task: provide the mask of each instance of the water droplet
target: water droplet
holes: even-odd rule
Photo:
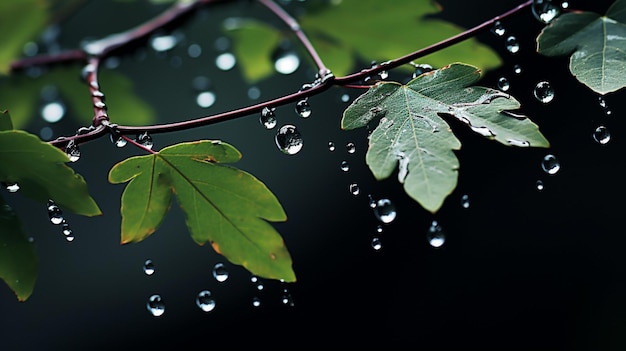
[[[159,36],[155,36],[151,38],[150,43],[152,49],[158,52],[164,52],[172,49],[176,46],[178,42],[178,38],[174,35],[163,35]]]
[[[63,223],[64,219],[62,211],[56,204],[53,200],[48,200],[47,205],[47,209],[49,218],[52,224],[58,225],[62,223]]]
[[[65,236],[66,241],[69,242],[70,242],[74,241],[75,237],[72,235],[67,235],[69,236]]]
[[[559,16],[561,12],[561,8],[557,5],[551,0],[534,0],[532,7],[532,12],[536,19],[545,24],[549,23],[555,18]]]
[[[376,228],[376,232],[379,234],[383,232],[383,230],[384,230],[382,225],[378,225]]]
[[[232,53],[227,52],[221,54],[216,57],[215,63],[216,65],[220,70],[227,71],[231,69],[235,66],[236,62],[236,58],[235,57]]]
[[[94,103],[94,107],[99,109],[103,109],[106,108],[106,104],[102,101],[97,101]]]
[[[216,101],[216,94],[211,91],[203,91],[198,94],[196,98],[196,102],[199,107],[204,108],[208,108],[212,106]]]
[[[110,139],[111,141],[116,147],[121,148],[127,145],[127,140],[125,139],[121,136],[116,136],[115,132],[110,134]]]
[[[389,75],[388,71],[384,71],[386,70],[379,72],[379,77],[380,75],[381,80],[383,80],[387,79]]]
[[[541,191],[544,190],[544,184],[542,180],[537,180],[535,185],[537,190]]]
[[[370,208],[375,209],[377,205],[376,200],[375,201],[371,195],[368,195],[368,204]]]
[[[223,282],[227,280],[229,276],[229,274],[224,264],[220,262],[217,262],[213,268],[213,272],[212,273],[214,278],[219,282]]]
[[[298,56],[295,52],[291,51],[282,51],[277,54],[275,54],[274,59],[274,67],[277,72],[281,74],[287,75],[293,73],[298,69],[300,64],[300,60]]]
[[[252,303],[253,307],[260,307],[261,305],[261,301],[259,297],[255,297],[252,299]]]
[[[567,1],[563,1],[561,5],[562,10],[563,9],[565,9],[569,8],[569,3]]]
[[[154,144],[151,136],[146,132],[137,135],[136,142],[148,149],[152,149]]]
[[[518,52],[519,52],[520,48],[519,43],[516,37],[514,36],[509,36],[505,41],[505,45],[507,50],[511,53],[514,54]]]
[[[547,174],[552,175],[556,174],[560,169],[560,163],[558,159],[553,155],[551,154],[547,154],[543,159],[541,165],[542,168]]]
[[[275,113],[275,108],[272,108],[264,107],[262,111],[261,110],[261,115],[259,120],[262,125],[267,129],[274,129],[277,124],[277,119]]]
[[[255,86],[251,86],[248,90],[247,94],[248,96],[251,100],[255,100],[259,99],[261,95],[261,89]]]
[[[506,92],[504,91],[508,91],[510,87],[510,83],[508,79],[505,77],[500,77],[497,82],[497,85],[500,90]]]
[[[518,75],[522,73],[522,69],[521,65],[517,64],[515,64],[513,68],[513,72]]]
[[[496,21],[491,29],[491,32],[497,36],[502,37],[506,32],[506,30],[500,21]]]
[[[188,46],[187,51],[188,56],[192,58],[198,58],[202,53],[202,47],[198,44],[195,43]]]
[[[211,297],[211,292],[208,290],[204,290],[200,292],[199,292],[196,298],[196,304],[201,310],[205,312],[209,312],[213,310],[215,308],[216,304],[215,300]]]
[[[20,187],[18,183],[10,183],[8,182],[3,184],[8,192],[13,193],[19,191]]]
[[[346,103],[350,101],[350,95],[346,93],[345,93],[340,96],[341,103],[342,102]]]
[[[530,143],[529,142],[525,140],[511,139],[507,139],[507,141],[511,146],[524,147],[529,147],[530,145]]]
[[[275,137],[275,142],[278,148],[284,153],[289,155],[293,155],[298,153],[302,149],[303,145],[303,140],[301,135],[297,129],[294,125],[283,125],[278,131]]]
[[[295,304],[292,295],[289,290],[285,287],[283,290],[283,293],[281,299],[282,304],[288,306],[293,307]]]
[[[434,68],[431,65],[427,64],[419,64],[415,65],[415,70],[413,73],[412,78],[415,78],[423,74],[428,72],[433,71]]]
[[[549,103],[554,99],[555,93],[550,83],[546,81],[540,81],[535,87],[533,93],[537,100],[543,103]]]
[[[378,251],[382,249],[382,243],[380,239],[381,238],[375,237],[371,239],[371,247],[376,251]]]
[[[143,265],[143,270],[145,274],[149,276],[154,274],[155,272],[155,268],[154,264],[152,260],[149,259],[145,261]]]
[[[303,99],[303,100],[298,101],[296,105],[295,110],[298,115],[303,118],[307,118],[312,114],[312,110],[309,103],[307,99]]]
[[[161,296],[157,294],[153,294],[155,295],[150,296],[146,305],[146,306],[148,310],[153,316],[158,317],[163,315],[165,311],[165,305]]]
[[[350,154],[354,154],[356,150],[355,144],[352,142],[348,142],[346,145],[347,152]]]
[[[346,160],[342,160],[340,164],[340,169],[345,172],[349,171],[350,167],[349,168],[349,164]]]
[[[81,153],[79,147],[74,141],[75,140],[70,140],[65,149],[65,153],[68,155],[70,162],[76,162],[80,159]]]
[[[427,235],[427,239],[429,243],[432,247],[438,248],[442,246],[445,242],[445,234],[440,224],[435,220],[433,220],[428,230]]]
[[[41,111],[41,116],[43,120],[49,123],[55,123],[61,120],[65,116],[66,110],[65,106],[62,102],[58,101],[52,101],[42,106]]]
[[[358,185],[359,184],[353,183],[349,185],[349,190],[352,195],[356,196],[360,193],[360,189]]]
[[[65,237],[70,236],[74,233],[73,232],[68,223],[64,222],[62,222],[62,232]]]
[[[465,194],[461,196],[461,206],[466,209],[470,207],[469,195]]]
[[[331,152],[335,150],[336,148],[334,142],[330,141],[328,143],[328,148],[330,152],[331,150]]]
[[[593,135],[593,139],[598,143],[603,145],[608,143],[610,141],[611,137],[610,131],[609,131],[607,127],[603,126],[599,126],[594,130]]]
[[[397,214],[395,206],[392,201],[386,198],[378,199],[375,204],[374,211],[376,218],[383,223],[387,224],[395,220]]]
[[[259,290],[259,291],[264,289],[264,286],[260,279],[255,275],[252,275],[251,278],[251,282],[256,285],[257,290]]]

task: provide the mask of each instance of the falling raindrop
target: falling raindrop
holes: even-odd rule
[[[67,145],[65,149],[65,152],[69,158],[70,162],[76,162],[80,159],[81,153],[79,147],[74,141],[75,140],[70,140]]]
[[[382,243],[380,239],[381,238],[375,237],[374,236],[371,240],[371,247],[376,251],[378,251],[382,249]]]
[[[146,306],[148,310],[153,316],[158,317],[163,315],[165,311],[165,305],[161,296],[157,294],[153,294],[155,295],[150,296],[146,305]]]
[[[155,272],[155,268],[154,264],[152,260],[149,259],[145,261],[143,265],[143,270],[145,274],[149,276],[154,274]]]
[[[236,64],[236,59],[234,55],[231,53],[227,52],[221,54],[216,57],[215,63],[218,68],[223,71],[227,71],[233,68]]]
[[[281,299],[281,301],[283,305],[293,307],[295,304],[291,293],[288,289],[287,287],[284,287]]]
[[[294,125],[283,125],[278,131],[275,137],[275,142],[278,148],[284,153],[289,155],[293,155],[298,153],[302,149],[303,145],[303,140],[300,133]]]
[[[353,183],[349,185],[349,190],[352,195],[356,196],[360,193],[360,189],[358,185],[359,184]]]
[[[62,232],[64,236],[68,237],[73,235],[73,231],[72,230],[67,222],[62,222]]]
[[[509,36],[505,41],[505,45],[507,50],[511,53],[514,54],[518,52],[519,52],[520,48],[519,43],[516,37],[514,36]]]
[[[375,209],[377,205],[376,199],[375,201],[371,195],[368,195],[368,204],[370,208]]]
[[[261,110],[260,122],[265,128],[269,130],[275,128],[277,124],[277,119],[275,113],[275,108],[272,108],[264,107],[262,111]]]
[[[20,187],[18,183],[12,183],[6,182],[8,183],[3,183],[3,184],[8,192],[13,193],[19,191]]]
[[[52,200],[48,200],[47,205],[47,209],[49,218],[52,224],[59,225],[59,224],[63,223],[64,219],[62,211],[56,203]]]
[[[510,83],[508,79],[505,77],[500,77],[497,82],[497,85],[500,90],[504,92],[508,91],[510,87]]]
[[[555,93],[550,83],[546,81],[540,81],[535,87],[533,93],[537,100],[543,103],[549,103],[554,99]]]
[[[537,180],[535,185],[537,190],[540,191],[544,190],[544,184],[542,180]]]
[[[211,297],[211,292],[208,290],[204,290],[200,292],[199,292],[196,298],[196,304],[201,310],[205,312],[209,312],[213,310],[215,308],[216,304],[215,300]]]
[[[547,174],[552,175],[556,174],[560,169],[560,163],[558,159],[552,154],[547,154],[543,159],[541,165],[542,168]]]
[[[214,278],[219,282],[223,282],[227,280],[229,276],[229,274],[224,264],[220,262],[219,262],[214,265],[212,273]]]
[[[545,24],[549,23],[555,18],[559,16],[561,12],[561,8],[557,5],[551,0],[534,0],[532,7],[532,12],[536,19]]]
[[[251,281],[256,287],[259,291],[264,289],[264,286],[262,282],[256,275],[252,275],[251,277]]]
[[[253,307],[260,307],[261,305],[261,301],[259,297],[255,297],[252,299],[252,303]]]
[[[612,112],[609,108],[607,104],[605,99],[601,96],[598,99],[600,107],[602,108],[604,112],[607,116],[612,114]]]
[[[382,225],[378,225],[376,228],[376,232],[379,234],[381,234],[383,231],[384,230]]]
[[[216,101],[216,95],[214,92],[210,91],[203,91],[198,94],[196,98],[196,102],[199,107],[204,108],[208,108],[212,106],[213,106]]]
[[[65,236],[66,241],[70,242],[74,241],[75,237],[72,235],[67,235],[69,236]]]
[[[465,194],[461,196],[461,206],[466,209],[470,207],[470,204],[469,195]]]
[[[513,68],[513,72],[518,75],[522,73],[522,69],[521,65],[517,64],[515,64]]]
[[[307,118],[312,114],[312,110],[310,104],[309,104],[307,99],[306,98],[297,102],[295,109],[295,111],[299,116],[303,118]]]
[[[345,172],[348,172],[350,168],[349,165],[349,164],[346,160],[342,160],[340,164],[340,169]]]
[[[375,204],[374,211],[376,218],[383,223],[388,224],[395,220],[397,214],[395,206],[392,201],[386,198],[378,199]]]
[[[42,106],[41,111],[41,116],[46,122],[51,123],[55,123],[61,120],[65,116],[66,110],[65,106],[62,102],[58,101],[51,101]]]
[[[146,132],[137,135],[136,142],[148,149],[152,149],[154,144],[153,145],[153,140],[151,136]]]
[[[330,152],[331,150],[331,152],[335,150],[336,148],[334,142],[330,141],[328,143],[328,148]]]
[[[354,154],[356,150],[355,144],[352,142],[348,142],[346,145],[347,152],[350,154]]]
[[[606,126],[599,126],[594,130],[593,135],[593,139],[598,143],[603,145],[608,143],[610,141],[611,137],[611,136],[610,132]]]
[[[491,29],[491,32],[496,35],[496,36],[501,37],[506,33],[506,30],[500,21],[496,21]]]
[[[445,234],[440,224],[435,220],[433,220],[428,230],[427,235],[427,239],[429,243],[432,247],[438,248],[442,246],[445,242]]]

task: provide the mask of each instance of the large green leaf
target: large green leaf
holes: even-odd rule
[[[519,109],[520,103],[509,95],[496,90],[471,85],[480,78],[480,71],[471,65],[456,63],[417,77],[405,85],[394,82],[384,82],[376,84],[352,103],[343,113],[342,129],[353,129],[365,126],[374,119],[380,116],[380,122],[370,136],[366,161],[376,179],[388,178],[398,165],[398,179],[404,186],[406,193],[431,212],[436,212],[457,184],[459,163],[453,151],[460,149],[461,145],[442,116],[450,116],[471,127],[475,132],[509,146],[549,147],[549,143],[539,131],[536,125],[526,118],[518,115],[514,117],[508,111]]]
[[[0,277],[16,295],[19,301],[25,301],[32,293],[37,276],[38,264],[38,260],[34,248],[33,243],[27,239],[19,219],[11,207],[0,196]]]
[[[572,74],[581,82],[597,93],[606,94],[620,89],[626,86],[626,0],[616,0],[604,16],[590,12],[573,12],[564,14],[554,20],[542,30],[537,39],[537,51],[541,54],[548,56],[558,56],[571,54],[569,67]]]
[[[62,150],[42,141],[36,136],[20,130],[5,130],[0,132],[0,182],[17,183],[22,194],[44,203],[51,199],[60,206],[77,214],[88,216],[101,215],[101,211],[93,198],[89,195],[86,183],[82,177],[64,163],[70,162],[68,157]]]
[[[30,77],[23,74],[16,74],[6,77],[0,77],[0,104],[10,109],[15,128],[22,129],[26,127],[31,119],[38,113],[38,107],[42,106],[42,91],[47,87],[55,87],[58,92],[58,98],[67,105],[81,126],[91,124],[94,113],[88,88],[80,79],[80,65],[50,67],[49,71],[36,78]],[[115,71],[107,70],[99,73],[100,86],[110,104],[108,106],[108,113],[113,123],[128,125],[144,125],[154,122],[156,112],[150,105],[138,97],[134,91],[132,82],[125,76]]]
[[[171,204],[172,193],[176,193],[177,201],[185,213],[187,226],[194,241],[201,245],[209,241],[217,252],[223,255],[232,263],[241,265],[254,274],[268,278],[295,281],[291,258],[281,237],[267,221],[286,221],[286,214],[277,199],[263,183],[248,173],[224,164],[238,161],[242,156],[236,148],[224,142],[203,140],[195,142],[182,143],[165,148],[154,154],[129,158],[118,163],[109,171],[109,182],[114,183],[129,182],[123,192],[121,203],[122,227],[122,243],[139,242],[155,231],[163,219]]]

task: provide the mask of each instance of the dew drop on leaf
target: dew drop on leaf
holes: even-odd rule
[[[274,128],[277,124],[277,119],[275,113],[275,108],[272,108],[264,107],[261,112],[261,115],[259,120],[262,125],[267,129],[269,130]]]
[[[510,87],[510,83],[508,79],[505,77],[500,77],[497,82],[497,85],[500,90],[504,92],[508,91]]]
[[[541,163],[541,166],[545,173],[552,175],[556,174],[560,169],[560,163],[558,159],[553,154],[549,154],[545,156],[544,157]]]
[[[610,141],[611,137],[611,136],[610,132],[606,126],[599,126],[594,130],[593,135],[593,139],[598,143],[603,145],[608,143]]]
[[[496,21],[492,27],[491,30],[492,33],[499,37],[502,37],[506,32],[506,30],[500,21]]]
[[[155,268],[154,264],[152,260],[149,259],[145,261],[143,265],[143,272],[147,275],[149,276],[154,274],[155,272]]]
[[[427,239],[429,243],[432,247],[438,248],[442,246],[445,242],[445,234],[440,224],[435,220],[433,220],[428,230],[427,235]]]
[[[165,311],[165,305],[161,296],[157,294],[155,294],[150,296],[146,305],[146,306],[148,310],[153,316],[158,317],[163,315]]]
[[[68,155],[70,162],[76,162],[80,159],[81,153],[79,147],[74,141],[75,140],[71,140],[67,145],[65,149],[65,153]]]
[[[275,137],[275,142],[278,148],[284,153],[289,155],[293,155],[298,153],[302,149],[303,145],[303,140],[301,135],[297,129],[294,125],[283,125],[278,131]]]
[[[136,139],[137,143],[148,149],[152,149],[154,144],[153,143],[152,137],[146,132],[139,134]]]
[[[510,36],[506,38],[505,43],[506,48],[510,53],[514,54],[520,51],[520,46],[518,40],[515,36]]]
[[[212,273],[214,278],[219,282],[223,282],[227,280],[229,276],[229,274],[224,264],[220,262],[219,262],[214,265]]]
[[[209,312],[213,310],[215,308],[216,304],[215,300],[211,297],[211,292],[208,290],[204,290],[200,292],[199,292],[196,298],[196,304],[201,310],[205,312]]]
[[[53,200],[48,200],[47,205],[47,209],[49,218],[52,224],[58,225],[63,223],[64,219],[62,211],[56,204]]]
[[[547,24],[551,22],[554,18],[559,16],[561,12],[561,8],[552,0],[534,0],[532,6],[532,12],[535,18],[541,22]]]
[[[308,118],[312,114],[312,110],[310,104],[309,104],[307,99],[303,99],[299,101],[298,101],[295,108],[295,112],[301,117],[304,118]]]
[[[395,206],[392,201],[386,198],[382,198],[375,202],[374,213],[377,219],[381,222],[387,224],[393,222],[395,219],[397,214]]]
[[[555,94],[554,90],[549,82],[545,81],[540,81],[535,87],[533,93],[537,100],[543,103],[547,103],[551,102],[554,98]]]

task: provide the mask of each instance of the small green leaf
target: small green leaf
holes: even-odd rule
[[[132,157],[118,163],[109,171],[109,181],[114,184],[128,182],[121,199],[122,231],[122,243],[141,241],[157,229],[171,205],[172,192],[176,194],[177,200],[185,214],[187,226],[195,242],[201,245],[209,241],[214,249],[233,263],[241,265],[254,274],[268,278],[295,281],[291,258],[281,237],[267,221],[286,221],[286,214],[277,199],[263,183],[248,173],[224,164],[238,161],[242,156],[236,148],[224,142],[203,140],[196,142],[182,143],[168,147],[155,154]]]
[[[82,177],[65,164],[70,160],[64,152],[53,146],[40,140],[37,136],[18,130],[0,131],[0,182],[17,183],[20,187],[21,193],[36,200],[46,203],[49,199],[53,199],[58,205],[80,215],[90,216],[101,215],[100,209],[88,192],[87,185]]]
[[[620,89],[626,86],[626,0],[616,0],[608,10],[605,16],[590,12],[573,12],[564,14],[558,17],[542,30],[537,39],[537,50],[540,54],[548,56],[561,56],[571,54],[570,61],[570,72],[582,83],[599,94],[606,94]]]
[[[352,103],[343,113],[342,129],[353,129],[365,126],[374,119],[380,117],[380,122],[370,136],[366,162],[377,179],[388,178],[398,165],[398,181],[403,184],[406,192],[426,209],[434,213],[440,208],[444,200],[456,188],[459,163],[453,151],[460,149],[461,145],[442,116],[453,117],[471,127],[475,132],[509,146],[549,147],[549,143],[539,131],[536,125],[523,116],[511,115],[509,111],[519,108],[519,104],[513,97],[496,90],[470,85],[480,79],[480,70],[470,65],[456,63],[422,75],[404,85],[394,82],[384,82],[376,84]]]
[[[33,291],[37,276],[38,262],[33,243],[27,239],[19,219],[11,207],[0,196],[0,277],[16,295],[19,301],[24,301],[28,299]]]
[[[13,124],[9,113],[8,110],[0,110],[0,131],[8,130],[12,130],[13,128]]]

